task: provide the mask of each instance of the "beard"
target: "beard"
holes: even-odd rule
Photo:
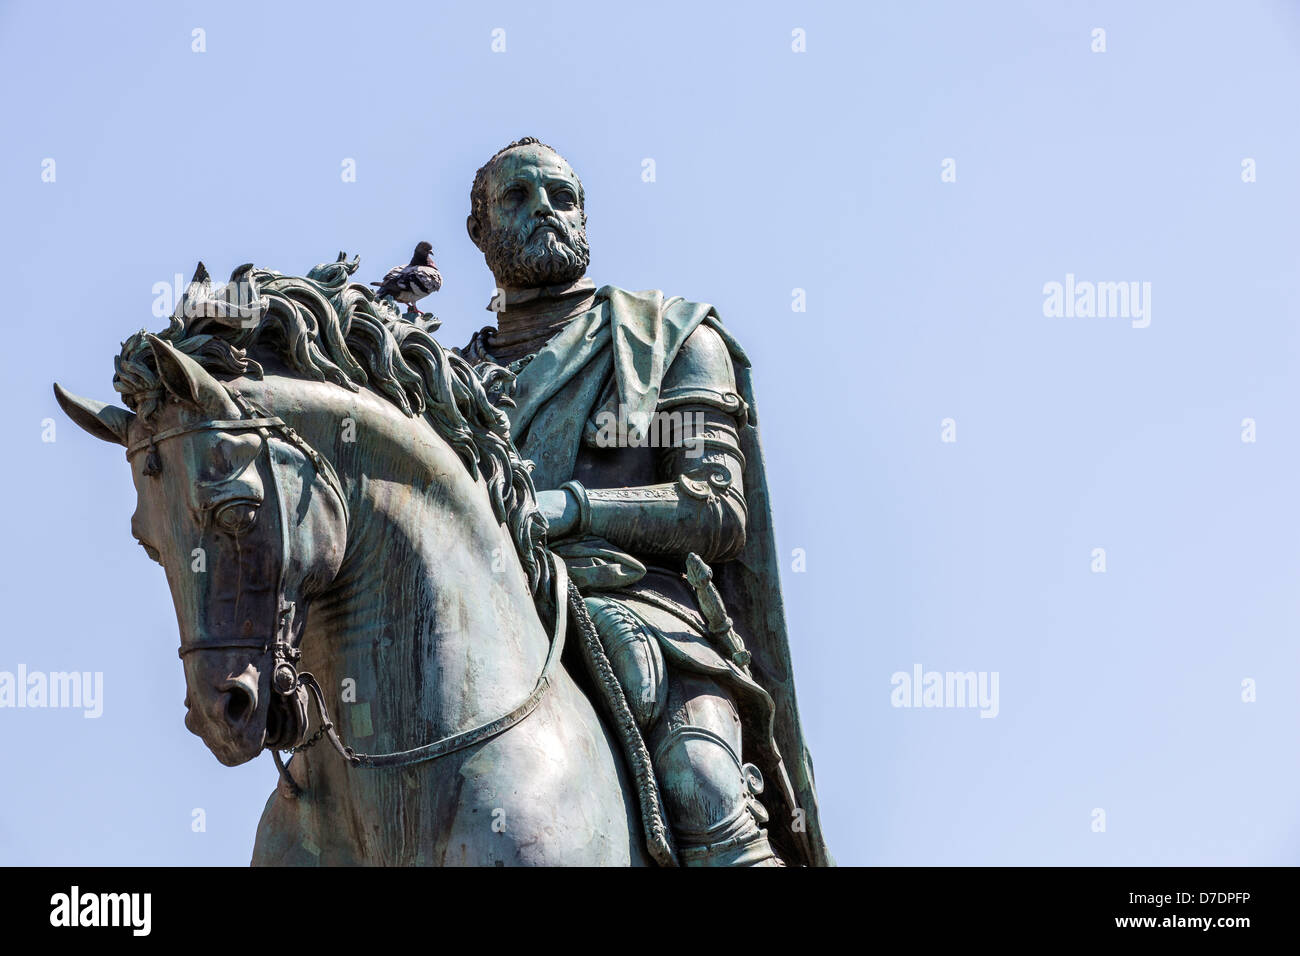
[[[573,282],[584,275],[589,263],[589,248],[582,227],[572,230],[558,218],[551,217],[541,222],[531,222],[517,232],[504,229],[493,231],[486,236],[483,249],[486,263],[501,287],[524,289]],[[550,226],[555,230],[533,235],[541,226]]]

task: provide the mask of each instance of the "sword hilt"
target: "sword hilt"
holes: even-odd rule
[[[747,669],[752,658],[734,629],[732,620],[727,613],[719,591],[712,581],[713,571],[696,553],[690,552],[686,560],[686,578],[694,589],[710,637],[722,644],[734,662],[739,666]]]

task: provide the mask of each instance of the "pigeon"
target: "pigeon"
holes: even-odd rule
[[[409,265],[393,267],[385,276],[382,282],[371,282],[370,285],[378,287],[375,293],[376,299],[390,296],[397,301],[409,304],[409,313],[422,314],[414,303],[441,288],[442,280],[433,258],[431,243],[422,240],[416,247]]]

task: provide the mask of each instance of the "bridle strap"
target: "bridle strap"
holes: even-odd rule
[[[148,447],[152,452],[158,443],[178,436],[205,431],[241,431],[267,429],[264,433],[272,498],[279,517],[281,540],[280,568],[277,575],[275,620],[268,637],[262,640],[240,640],[220,642],[199,642],[178,648],[178,655],[183,661],[188,654],[198,651],[243,650],[273,651],[272,686],[277,694],[286,698],[298,693],[300,686],[297,665],[301,658],[301,650],[293,644],[292,635],[296,604],[286,599],[286,579],[290,558],[290,510],[277,470],[276,452],[269,439],[275,437],[296,448],[315,465],[318,476],[328,484],[337,496],[346,516],[348,511],[346,497],[336,472],[327,460],[279,417],[263,413],[227,384],[221,383],[232,401],[245,417],[238,419],[211,419],[172,428],[151,435],[127,448],[127,458]]]
[[[179,426],[154,434],[131,445],[125,453],[128,460],[139,451],[171,438],[190,433],[207,430],[222,430],[227,431],[244,430],[265,427],[283,427],[286,423],[278,417],[261,417],[249,419],[223,420],[207,420],[189,425]]]
[[[265,651],[267,646],[265,641],[246,641],[240,642],[206,643],[201,642],[178,648],[178,656],[183,659],[188,654],[199,651],[246,649],[253,649]]]

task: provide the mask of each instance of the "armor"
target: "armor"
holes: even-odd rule
[[[763,776],[755,764],[742,763],[742,728],[734,696],[713,677],[687,672],[669,674],[656,630],[626,604],[610,596],[586,597],[587,605],[613,669],[647,745],[683,865],[772,865],[779,862],[762,828],[769,817],[759,798],[763,789]]]
[[[737,391],[730,353],[714,329],[701,324],[686,338],[664,376],[654,416],[620,433],[616,390],[608,382],[584,428],[573,477],[560,485],[578,501],[578,524],[554,544],[558,552],[574,557],[566,543],[601,541],[614,545],[632,571],[605,581],[630,585],[587,594],[585,603],[612,668],[648,748],[681,863],[688,865],[780,865],[763,829],[770,816],[761,801],[764,777],[756,764],[743,762],[743,729],[735,692],[718,679],[728,667],[694,607],[673,622],[694,638],[672,640],[650,618],[657,612],[646,603],[694,605],[694,595],[677,585],[688,553],[707,561],[728,561],[744,547],[747,515],[742,474],[746,465],[737,434],[746,421],[746,404]],[[492,330],[479,332],[467,353],[481,360],[491,359]],[[692,645],[689,655],[679,651],[683,642]],[[666,659],[665,642],[676,652]]]
[[[826,864],[831,861],[820,832],[811,762],[799,723],[749,360],[709,304],[595,284],[587,276],[585,191],[572,167],[546,144],[527,136],[500,149],[475,175],[467,227],[499,286],[490,306],[498,322],[474,335],[462,356],[504,367],[515,377],[501,404],[520,454],[533,463],[532,478],[551,550],[563,560],[580,597],[572,598],[593,693],[609,714],[636,778],[649,851],[654,859],[696,865]]]
[[[712,676],[681,671],[668,675],[657,631],[633,610],[634,602],[619,600],[616,593],[586,599],[599,635],[647,743],[682,863],[689,865],[754,865],[779,863],[761,827],[769,818],[761,803],[762,776],[757,767],[742,763],[742,728],[734,695]],[[593,534],[647,558],[663,557],[681,563],[689,552],[709,561],[726,561],[743,548],[747,513],[743,493],[744,458],[736,435],[745,415],[725,346],[714,331],[703,325],[690,334],[666,374],[652,429],[658,428],[657,483],[642,486],[588,489],[575,480],[564,485],[581,498],[578,534]],[[583,444],[600,447],[589,421]]]

